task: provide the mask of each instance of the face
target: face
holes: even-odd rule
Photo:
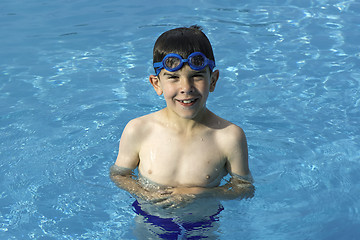
[[[208,67],[198,71],[191,69],[186,63],[182,68],[174,72],[167,71],[166,69],[162,69],[158,77],[154,75],[150,76],[150,81],[158,95],[163,94],[169,111],[182,118],[189,119],[195,119],[202,116],[201,115],[205,112],[207,99],[210,92],[214,91],[219,74],[218,69],[211,74]]]

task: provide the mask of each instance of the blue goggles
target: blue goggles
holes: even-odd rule
[[[156,76],[158,76],[161,71],[161,69],[165,69],[168,71],[173,72],[178,70],[181,69],[184,63],[188,63],[191,69],[198,71],[203,69],[207,66],[209,66],[210,70],[212,71],[215,66],[215,62],[214,61],[207,58],[203,53],[199,52],[195,52],[191,54],[190,54],[187,59],[183,59],[180,55],[173,53],[167,54],[163,59],[161,62],[157,62],[153,65],[156,71]]]

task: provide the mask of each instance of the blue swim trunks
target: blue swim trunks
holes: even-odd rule
[[[218,216],[223,209],[224,211],[224,207],[220,204],[216,213],[210,216],[204,216],[202,220],[193,222],[175,222],[173,218],[164,218],[157,216],[152,215],[144,211],[141,206],[137,200],[132,204],[135,213],[144,217],[146,223],[149,223],[162,229],[162,232],[157,235],[162,239],[178,239],[178,237],[184,235],[184,231],[186,233],[201,229],[208,229],[213,227],[214,222],[220,221],[219,220]],[[185,239],[200,239],[204,238],[204,236],[193,236]]]

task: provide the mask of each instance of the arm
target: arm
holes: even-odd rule
[[[168,194],[163,191],[149,191],[141,186],[137,180],[135,175],[133,174],[133,170],[138,167],[139,161],[139,151],[140,147],[144,134],[146,134],[146,130],[144,130],[144,125],[140,119],[134,119],[128,123],[124,130],[120,141],[119,148],[119,152],[116,161],[114,165],[110,167],[110,178],[118,187],[127,191],[131,194],[136,197],[141,198],[147,201],[154,202],[162,201]]]
[[[141,121],[138,119],[134,119],[127,124],[123,132],[120,140],[119,149],[118,155],[115,163],[110,169],[110,177],[113,182],[119,187],[127,191],[133,195],[140,195],[143,190],[135,179],[133,174],[133,170],[138,166],[139,162],[139,152],[141,137],[141,126],[140,128]]]
[[[120,166],[113,164],[110,168],[110,177],[111,179],[118,187],[127,191],[131,194],[136,196],[141,195],[142,192],[145,191],[138,183],[136,180],[134,175],[132,169],[122,167],[118,167]]]
[[[228,147],[226,150],[228,156],[228,160],[226,164],[227,171],[231,174],[231,180],[226,184],[220,187],[219,187],[223,192],[221,195],[225,198],[229,199],[240,198],[250,198],[254,196],[255,188],[252,184],[253,180],[249,167],[248,160],[248,149],[246,137],[244,131],[239,127],[233,124],[231,130],[233,134],[227,139],[232,142],[228,142]]]
[[[222,200],[227,200],[241,198],[239,199],[248,198],[252,198],[254,195],[255,188],[252,184],[252,181],[245,180],[242,176],[237,176],[233,174],[229,182],[222,186],[217,187],[213,188],[203,189],[201,195],[214,197],[218,198]],[[251,174],[250,177],[251,179]]]
[[[114,164],[114,165],[110,167],[110,177],[111,179],[118,187],[127,191],[135,197],[140,198],[149,202],[157,203],[167,199],[169,194],[167,192],[163,191],[149,191],[141,186],[137,180],[135,175],[133,173],[132,169],[121,167],[118,166]]]
[[[191,188],[181,187],[175,188],[168,190],[168,194],[179,195],[187,195],[193,198],[199,197],[208,198],[216,198],[220,200],[228,200],[240,198],[240,199],[247,198],[251,198],[254,196],[255,188],[252,184],[252,181],[246,180],[241,176],[232,175],[231,180],[224,185],[216,187],[209,188],[199,187],[189,187]]]

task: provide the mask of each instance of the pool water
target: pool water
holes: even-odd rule
[[[359,196],[360,188],[360,110],[360,2],[355,0],[344,1],[326,0],[189,1],[154,1],[150,4],[142,0],[126,1],[46,0],[2,0],[0,11],[0,239],[146,239],[152,236],[169,236],[173,238],[244,239],[357,239],[360,234]],[[169,229],[158,226],[134,207],[134,197],[113,185],[108,176],[108,169],[115,161],[119,139],[123,128],[130,119],[161,109],[166,104],[155,93],[148,82],[148,75],[152,73],[152,47],[158,35],[170,28],[200,24],[212,43],[220,76],[216,91],[209,96],[208,107],[217,114],[243,127],[248,137],[250,167],[255,180],[256,193],[253,199],[222,201],[217,213],[204,215],[210,222],[189,228],[180,216],[194,214],[185,210],[162,214],[176,227]]]

